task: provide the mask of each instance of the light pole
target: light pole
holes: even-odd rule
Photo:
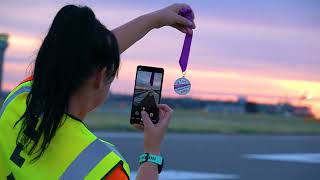
[[[2,84],[3,68],[3,64],[5,51],[8,46],[8,34],[0,33],[0,93],[2,96]]]

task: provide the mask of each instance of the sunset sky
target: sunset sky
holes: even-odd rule
[[[239,96],[245,96],[252,100],[264,102],[278,102],[290,101],[301,104],[311,105],[314,112],[320,115],[320,19],[320,1],[314,0],[270,0],[266,1],[250,0],[246,1],[236,0],[195,0],[183,2],[190,4],[195,13],[197,29],[194,34],[186,77],[190,80],[192,85],[190,94],[186,97],[206,99],[234,99]],[[6,53],[4,65],[4,89],[9,90],[16,86],[20,80],[28,74],[28,70],[32,69],[32,62],[43,39],[56,13],[62,6],[70,3],[86,5],[92,8],[98,19],[110,29],[114,28],[138,16],[166,6],[177,1],[134,1],[130,0],[122,1],[92,1],[88,2],[80,1],[57,1],[53,2],[43,1],[8,1],[1,1],[0,12],[0,33],[9,33],[9,47]],[[112,85],[112,91],[131,95],[133,91],[136,65],[145,65],[161,67],[165,69],[163,89],[163,96],[177,97],[173,89],[174,80],[182,76],[178,62],[181,51],[184,35],[175,29],[167,27],[154,30],[121,56],[121,67],[119,77]],[[294,100],[304,95],[307,100],[302,101]]]

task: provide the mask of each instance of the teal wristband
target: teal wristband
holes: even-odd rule
[[[158,173],[160,174],[162,170],[164,162],[164,158],[160,156],[148,153],[145,153],[139,156],[139,163],[140,165],[144,163],[145,162],[150,162],[158,165]]]

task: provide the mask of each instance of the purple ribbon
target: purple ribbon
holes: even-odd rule
[[[154,76],[154,72],[152,72],[150,80],[150,85],[153,86]]]
[[[192,34],[190,34],[186,33],[184,42],[180,58],[179,62],[182,72],[185,72],[187,68],[189,55],[192,39]],[[184,8],[180,10],[179,15],[180,15],[186,18],[191,21],[193,20],[192,14],[192,10],[189,8]]]

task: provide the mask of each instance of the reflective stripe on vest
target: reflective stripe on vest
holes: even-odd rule
[[[0,117],[1,117],[5,109],[11,101],[17,97],[19,95],[23,93],[30,92],[31,90],[31,86],[23,86],[12,94],[10,94],[3,104],[1,109],[0,112]]]
[[[78,157],[74,160],[61,177],[61,179],[69,179],[73,178],[80,179],[84,179],[89,172],[106,156],[110,153],[111,153],[114,148],[110,145],[101,141],[100,139],[97,139],[94,141],[78,155]]]

